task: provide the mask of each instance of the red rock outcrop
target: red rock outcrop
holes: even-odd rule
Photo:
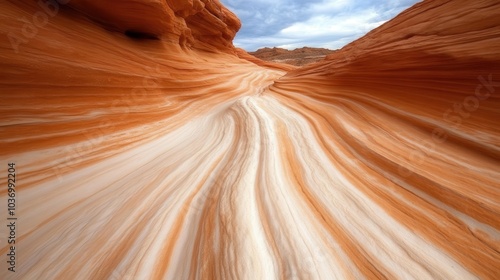
[[[108,29],[117,31],[142,38],[156,38],[177,43],[184,47],[191,47],[218,51],[232,49],[232,41],[241,24],[235,15],[220,4],[219,0],[196,0],[180,1],[170,0],[166,1],[152,0],[113,0],[109,1],[87,0],[64,1],[66,5],[86,15]]]
[[[298,68],[294,66],[289,64],[279,63],[266,60],[262,60],[250,54],[244,50],[237,47],[236,52],[238,57],[242,59],[244,59],[253,63],[257,65],[271,69],[287,71],[290,71],[295,69]]]
[[[260,59],[267,61],[278,63],[284,63],[296,66],[302,66],[317,62],[323,60],[326,56],[335,52],[336,51],[323,48],[318,48],[306,47],[298,48],[293,50],[289,50],[281,48],[270,48],[266,47],[250,53],[252,55]]]
[[[231,46],[240,22],[217,1],[108,1],[105,5],[97,1],[50,1],[0,1],[0,98],[0,167],[0,206],[16,224],[0,240],[0,253],[9,259],[0,266],[6,279],[468,279],[497,279],[500,274],[500,130],[497,124],[500,117],[500,54],[500,3],[496,1],[424,1],[319,63],[299,68],[262,61]]]

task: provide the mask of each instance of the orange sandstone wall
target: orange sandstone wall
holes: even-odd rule
[[[271,91],[295,110],[302,112],[317,131],[316,136],[333,162],[358,184],[360,190],[374,200],[395,219],[454,258],[482,279],[494,279],[499,277],[499,205],[500,121],[500,3],[496,1],[449,1],[437,0],[418,3],[387,23],[328,57],[324,61],[290,72],[271,87]],[[362,247],[347,241],[345,246],[352,248],[351,255],[366,274],[376,279],[387,273],[379,268],[386,266],[377,261],[377,255],[365,254]]]

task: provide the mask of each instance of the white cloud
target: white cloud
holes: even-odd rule
[[[344,35],[365,33],[380,25],[386,21],[379,21],[376,19],[380,16],[372,9],[354,14],[344,14],[332,17],[324,15],[313,17],[306,21],[295,23],[279,32],[280,35],[297,38],[298,37],[307,38],[312,37],[332,35]]]
[[[323,0],[320,2],[311,4],[307,10],[312,14],[329,14],[334,12],[345,11],[351,7],[354,1],[355,0]]]
[[[406,8],[419,1],[417,0],[311,0],[306,1],[300,0],[280,0],[276,1],[252,0],[221,0],[229,4],[242,21],[243,26],[235,41],[235,45],[250,51],[263,47],[271,47],[278,46],[288,48],[294,48],[306,46],[313,47],[326,47],[334,49],[340,48],[358,38],[389,20]]]
[[[324,40],[311,41],[311,43],[306,46],[321,48],[325,48],[333,50],[338,49],[358,38],[355,36],[347,36],[349,37],[344,37],[336,39]],[[304,47],[304,45],[303,41],[297,41],[299,42],[280,45],[277,45],[277,47],[292,50],[298,48]]]

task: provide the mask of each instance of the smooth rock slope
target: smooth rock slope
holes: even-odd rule
[[[0,97],[0,153],[1,173],[0,205],[3,221],[7,221],[7,163],[16,163],[16,272],[7,271],[10,264],[3,262],[1,275],[6,279],[496,279],[500,277],[500,7],[498,1],[424,1],[317,64],[300,68],[262,61],[233,47],[232,40],[241,23],[216,0],[168,1],[127,0],[123,1],[71,0],[53,1],[0,1]],[[0,252],[5,258],[10,251],[6,227],[2,224]]]

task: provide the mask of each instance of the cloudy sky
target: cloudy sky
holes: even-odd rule
[[[280,47],[290,49],[306,46],[313,47],[323,47],[333,49],[337,49],[364,35],[369,31],[389,20],[407,8],[420,1],[416,0],[222,0],[220,1],[236,14],[242,22],[242,27],[235,40],[234,44],[248,51],[253,51],[262,47]]]

